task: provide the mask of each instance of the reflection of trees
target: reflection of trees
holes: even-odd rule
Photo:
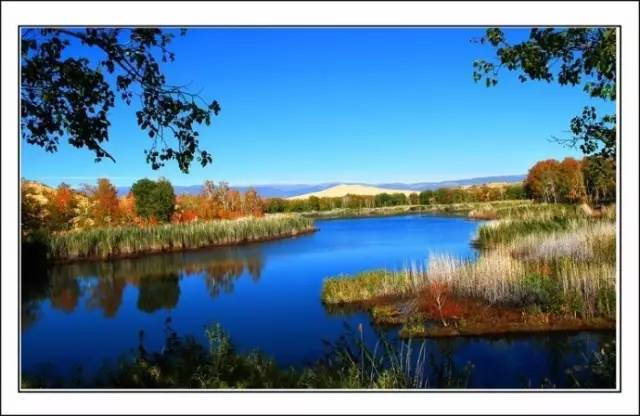
[[[23,331],[30,328],[40,317],[40,303],[35,301],[23,301],[21,305],[21,323]]]
[[[150,313],[162,308],[171,309],[176,306],[179,298],[180,291],[178,274],[173,273],[163,276],[144,276],[140,278],[139,285],[139,292],[137,305],[139,309]]]
[[[246,258],[246,266],[248,271],[251,276],[253,281],[256,282],[260,280],[262,268],[264,267],[264,260],[262,256],[254,256]]]
[[[48,298],[49,294],[49,285],[48,287],[49,278],[46,267],[40,261],[34,264],[30,264],[30,259],[26,259],[23,251],[21,294],[21,326],[23,331],[32,326],[39,319],[40,313],[40,305],[42,301]]]
[[[87,302],[87,307],[102,309],[104,316],[110,318],[115,316],[121,304],[123,292],[127,284],[125,279],[110,276],[108,277],[98,278],[97,283],[92,289],[91,294]]]
[[[50,299],[53,307],[68,313],[73,312],[77,306],[80,295],[80,287],[77,279],[52,279]]]
[[[244,269],[244,262],[240,259],[229,259],[224,261],[214,262],[207,266],[204,272],[206,276],[206,285],[211,297],[215,298],[223,292],[226,293],[231,293],[234,288],[234,283],[236,279],[240,277]]]
[[[217,261],[212,261],[203,271],[206,276],[206,283],[208,291],[213,298],[217,297],[222,293],[231,293],[234,289],[234,283],[246,270],[249,274],[254,282],[258,282],[261,276],[261,271],[264,265],[263,257],[255,254],[254,256],[232,257]]]
[[[234,289],[234,282],[246,272],[254,282],[259,281],[264,263],[263,251],[258,245],[242,247],[223,247],[207,250],[146,256],[138,258],[98,262],[81,262],[54,266],[34,272],[27,272],[23,266],[22,297],[22,311],[23,329],[29,328],[38,318],[38,312],[42,301],[49,298],[54,308],[70,313],[75,310],[86,289],[86,307],[100,309],[105,317],[110,318],[116,315],[120,307],[126,285],[138,286],[139,290],[138,307],[147,312],[152,312],[161,308],[173,308],[177,303],[180,292],[179,277],[204,277],[209,294],[214,298],[223,293],[231,293]]]

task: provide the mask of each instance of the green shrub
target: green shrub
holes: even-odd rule
[[[537,305],[543,312],[550,312],[557,313],[561,311],[564,303],[564,298],[562,288],[557,279],[539,274],[532,273],[525,276],[522,281],[522,297],[521,301],[523,306]]]
[[[175,194],[171,183],[165,179],[161,179],[156,182],[146,179],[141,179],[134,183],[131,189],[135,199],[135,205],[136,213],[141,217],[147,219],[153,218],[161,222],[168,222],[171,218],[175,205]]]

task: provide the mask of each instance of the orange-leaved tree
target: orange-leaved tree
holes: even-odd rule
[[[100,178],[90,197],[92,203],[91,210],[91,214],[96,225],[111,225],[119,223],[121,219],[120,201],[119,201],[116,189],[107,178]]]

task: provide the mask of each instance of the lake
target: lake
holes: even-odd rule
[[[258,348],[284,365],[301,365],[321,358],[326,350],[322,340],[335,341],[345,332],[345,323],[353,327],[362,324],[367,338],[374,344],[375,336],[367,313],[338,313],[326,310],[320,301],[321,284],[326,277],[378,268],[396,269],[414,264],[424,265],[432,254],[448,253],[470,259],[477,254],[469,244],[480,222],[464,218],[427,215],[406,215],[389,217],[325,220],[317,221],[318,232],[293,238],[233,247],[224,247],[180,253],[161,254],[107,262],[87,262],[53,266],[47,275],[25,276],[23,282],[21,359],[23,372],[71,375],[81,368],[84,375],[96,373],[104,363],[113,363],[137,347],[142,333],[145,348],[156,351],[162,346],[166,321],[181,335],[191,334],[204,341],[204,328],[213,323],[221,323],[240,351]],[[470,387],[539,387],[546,376],[560,387],[565,381],[564,369],[583,361],[581,354],[595,350],[601,341],[612,341],[614,333],[581,332],[492,337],[479,337],[427,340],[428,351],[439,357],[451,356],[458,366],[471,362],[475,365]]]

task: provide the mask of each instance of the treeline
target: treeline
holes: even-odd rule
[[[48,232],[89,229],[99,227],[134,225],[142,226],[160,223],[184,223],[202,220],[223,219],[231,219],[247,216],[261,217],[264,212],[264,203],[255,190],[250,189],[243,193],[229,187],[226,182],[215,183],[207,180],[200,195],[176,195],[170,182],[165,179],[154,180],[142,179],[134,183],[128,195],[119,198],[115,187],[107,178],[100,178],[95,186],[84,185],[80,190],[73,189],[68,185],[63,183],[54,189],[41,184],[22,179],[22,228],[25,235],[37,230]]]
[[[551,159],[538,162],[529,171],[524,183],[496,185],[478,185],[462,188],[442,188],[406,195],[402,193],[383,193],[376,195],[348,195],[341,197],[311,197],[304,199],[269,198],[265,200],[265,213],[328,211],[336,209],[348,209],[379,208],[406,205],[430,205],[531,199],[542,202],[553,203],[581,203],[586,202],[596,206],[616,201],[616,169],[614,160],[597,156],[590,156],[580,160],[568,157],[561,161]]]
[[[271,213],[292,212],[323,211],[346,208],[350,209],[377,208],[407,205],[419,205],[448,204],[470,202],[487,202],[505,200],[527,199],[527,195],[522,184],[490,186],[485,185],[462,188],[442,188],[435,190],[428,190],[407,195],[400,193],[383,193],[376,195],[348,195],[341,197],[317,197],[313,196],[305,199],[292,199],[270,198],[265,201],[265,212]]]
[[[530,169],[525,182],[526,191],[530,198],[538,201],[552,203],[580,203],[587,202],[593,205],[599,205],[616,201],[616,171],[615,162],[611,159],[595,156],[590,156],[580,160],[569,158],[560,161],[551,159],[538,162]]]

